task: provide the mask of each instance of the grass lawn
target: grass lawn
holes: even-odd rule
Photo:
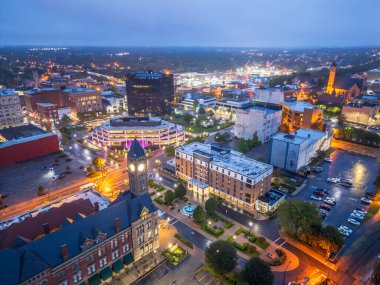
[[[229,242],[238,250],[250,256],[251,257],[256,257],[260,255],[260,254],[256,249],[256,247],[247,242],[242,244],[241,244],[237,242],[233,239],[233,235],[226,240]]]
[[[227,229],[231,228],[234,224],[229,220],[225,219],[225,218],[218,215],[218,214],[215,213],[211,215],[206,218],[206,219],[210,218],[213,222],[217,222],[220,221],[224,222],[224,228]]]
[[[216,278],[223,282],[225,284],[235,285],[236,284],[240,284],[241,281],[237,273],[233,271],[225,274],[220,274],[216,272],[215,272],[213,268],[207,264],[205,264],[196,271],[195,274],[202,271],[203,270],[207,271]]]

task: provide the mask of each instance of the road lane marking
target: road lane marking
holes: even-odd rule
[[[282,247],[286,242],[285,240],[281,245],[280,243],[280,247]]]
[[[277,238],[274,242],[274,243],[278,243],[276,242],[282,238],[281,237]]]

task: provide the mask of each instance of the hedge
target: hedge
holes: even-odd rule
[[[191,248],[193,248],[193,244],[185,238],[178,233],[176,233],[175,236],[176,238],[186,245]]]

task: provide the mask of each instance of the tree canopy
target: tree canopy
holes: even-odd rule
[[[174,157],[175,153],[175,147],[173,146],[167,146],[165,149],[165,154],[169,157]]]
[[[169,191],[166,191],[164,196],[164,200],[167,205],[171,205],[173,203],[175,196],[174,197],[174,192],[171,190],[167,190]]]
[[[185,186],[181,183],[179,183],[175,189],[174,194],[175,192],[175,197],[180,198],[186,197],[185,196],[187,191]]]
[[[197,206],[194,211],[193,214],[193,218],[195,222],[200,223],[204,221],[205,219],[205,212],[201,206]]]
[[[257,257],[253,257],[246,263],[244,268],[242,272],[242,279],[250,285],[272,285],[274,281],[274,276],[269,265],[267,265],[264,261]]]
[[[92,162],[93,166],[97,167],[98,169],[102,169],[106,162],[104,158],[99,157],[95,157]]]
[[[223,240],[219,240],[214,242],[206,249],[205,254],[205,259],[208,264],[218,273],[223,274],[230,272],[236,267],[237,261],[237,255],[235,247],[230,243]]]
[[[205,203],[205,209],[207,214],[210,215],[215,214],[215,213],[217,206],[217,201],[215,199],[212,198],[208,199]]]

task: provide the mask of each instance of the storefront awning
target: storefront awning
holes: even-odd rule
[[[132,253],[129,253],[123,257],[123,261],[125,265],[128,265],[134,261],[134,258]]]
[[[102,280],[104,281],[111,277],[112,275],[111,269],[108,267],[107,267],[103,269],[100,273]]]
[[[100,274],[95,274],[95,275],[91,277],[88,279],[89,283],[89,285],[97,285],[101,284],[101,279],[99,275]]]
[[[121,269],[123,269],[123,264],[121,260],[118,260],[112,264],[112,267],[113,271],[117,273],[120,272]]]

